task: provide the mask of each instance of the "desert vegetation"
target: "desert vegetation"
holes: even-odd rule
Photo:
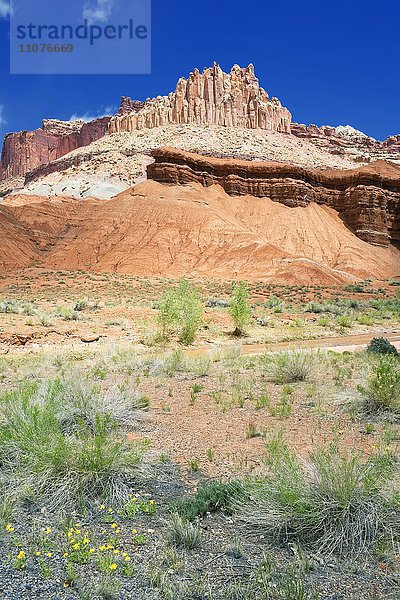
[[[92,275],[94,283],[113,287],[113,293],[103,298],[90,295],[84,283],[72,295],[64,281],[65,297],[48,290],[14,298],[10,287],[1,304],[0,407],[0,477],[1,593],[6,598],[174,598],[286,599],[394,599],[399,596],[399,473],[398,466],[400,363],[396,349],[379,326],[398,323],[399,301],[392,285],[363,299],[330,293],[326,289],[300,290],[252,285],[191,282],[140,281],[140,291],[132,278]],[[298,347],[304,337],[346,336],[348,327],[335,321],[340,316],[351,316],[351,330],[357,334],[368,331],[375,339],[356,352]],[[240,321],[242,338],[231,334]],[[29,331],[41,334],[18,343]],[[374,325],[360,323],[364,316],[373,319]],[[39,321],[44,314],[52,324],[45,326]],[[250,343],[258,352],[245,354]]]

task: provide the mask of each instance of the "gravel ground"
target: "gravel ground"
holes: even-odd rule
[[[132,554],[136,572],[132,578],[112,576],[112,580],[118,584],[113,595],[98,595],[97,585],[103,580],[94,563],[78,566],[79,578],[70,588],[64,588],[65,574],[64,569],[65,561],[59,552],[54,551],[53,556],[47,561],[51,568],[51,575],[46,580],[41,576],[37,560],[30,559],[25,570],[15,570],[10,563],[9,550],[6,544],[2,544],[0,550],[0,598],[7,600],[55,599],[68,600],[79,598],[103,598],[156,600],[167,597],[151,586],[149,574],[153,569],[161,568],[169,579],[177,585],[189,584],[190,592],[175,598],[223,600],[227,598],[227,591],[233,584],[246,581],[261,559],[265,550],[272,554],[277,565],[277,576],[294,561],[296,550],[290,545],[277,546],[271,545],[262,536],[252,537],[239,528],[233,517],[219,513],[206,515],[200,522],[202,539],[200,546],[192,550],[176,549],[180,565],[162,566],[163,553],[168,544],[168,530],[166,522],[169,504],[186,492],[187,488],[176,476],[175,469],[164,464],[156,479],[152,481],[142,493],[155,499],[158,509],[154,516],[142,515],[134,522],[116,517],[121,533],[121,549],[126,548]],[[301,560],[310,563],[310,571],[305,577],[308,587],[317,591],[321,600],[397,600],[400,596],[400,578],[384,562],[378,563],[372,559],[352,560],[338,560],[304,553]],[[32,522],[37,527],[49,525],[49,517],[25,514],[15,526],[15,533],[20,540],[26,541],[32,529]],[[82,526],[94,540],[101,537],[100,531],[111,526],[100,522],[98,516],[93,519],[77,516]],[[131,526],[137,526],[137,520],[141,523],[144,531],[149,530],[148,543],[133,550],[131,539]],[[56,534],[56,525],[52,533]]]

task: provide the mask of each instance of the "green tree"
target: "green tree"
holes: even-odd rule
[[[233,320],[235,329],[233,333],[236,336],[241,336],[245,333],[245,329],[249,322],[251,314],[251,308],[250,310],[248,288],[245,282],[240,282],[234,287],[230,301],[229,308],[229,312]]]
[[[200,298],[195,288],[187,281],[183,279],[176,290],[169,290],[161,299],[159,303],[159,315],[158,319],[162,332],[163,337],[167,337],[176,331],[179,336],[179,341],[186,345],[192,344],[195,339],[196,334],[202,323],[203,309]]]

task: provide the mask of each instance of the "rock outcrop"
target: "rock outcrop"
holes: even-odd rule
[[[143,108],[144,102],[136,100],[126,96],[122,96],[118,112],[118,115],[125,115],[134,112],[138,111]]]
[[[337,211],[346,225],[361,239],[369,243],[385,247],[392,244],[400,247],[400,168],[382,161],[352,170],[337,170],[331,171],[313,170],[282,163],[261,162],[219,159],[190,153],[171,148],[162,148],[153,151],[155,162],[147,167],[148,178],[158,182],[179,185],[196,182],[206,186],[218,183],[230,195],[249,195],[261,198],[268,198],[291,207],[304,207],[312,203],[327,206]]]
[[[0,170],[0,180],[10,177],[24,176],[29,171],[33,170],[41,165],[45,165],[80,147],[88,145],[106,134],[110,117],[104,117],[90,122],[78,121],[67,122],[55,120],[44,120],[41,128],[31,132],[25,131],[7,134],[5,138],[1,157]]]
[[[260,87],[251,64],[245,69],[235,64],[229,74],[224,73],[219,65],[215,64],[201,73],[196,68],[190,75],[188,79],[182,78],[177,82],[176,90],[168,95],[146,100],[144,106],[133,106],[131,112],[127,113],[126,109],[130,107],[127,98],[123,100],[119,114],[111,119],[109,129],[111,133],[158,127],[168,124],[180,124],[215,125],[265,130],[290,133],[291,114],[280,102],[277,98],[270,99],[266,91]]]
[[[355,161],[366,162],[373,160],[391,160],[400,162],[400,135],[390,136],[383,142],[375,139],[357,130],[350,126],[340,126],[334,127],[330,126],[304,125],[305,124],[291,123],[291,133],[297,137],[310,141],[319,147],[328,149],[331,153],[344,156],[352,156]]]

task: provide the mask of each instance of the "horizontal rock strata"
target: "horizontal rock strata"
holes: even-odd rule
[[[338,212],[346,225],[361,239],[369,243],[381,246],[400,245],[400,167],[381,161],[353,170],[339,170],[333,171],[309,170],[284,163],[276,163],[219,159],[186,152],[171,148],[161,148],[153,151],[154,163],[147,167],[148,178],[162,183],[183,184],[198,182],[205,186],[220,184],[229,195],[249,195],[257,197],[266,197],[291,207],[306,206],[313,202],[331,207]]]

